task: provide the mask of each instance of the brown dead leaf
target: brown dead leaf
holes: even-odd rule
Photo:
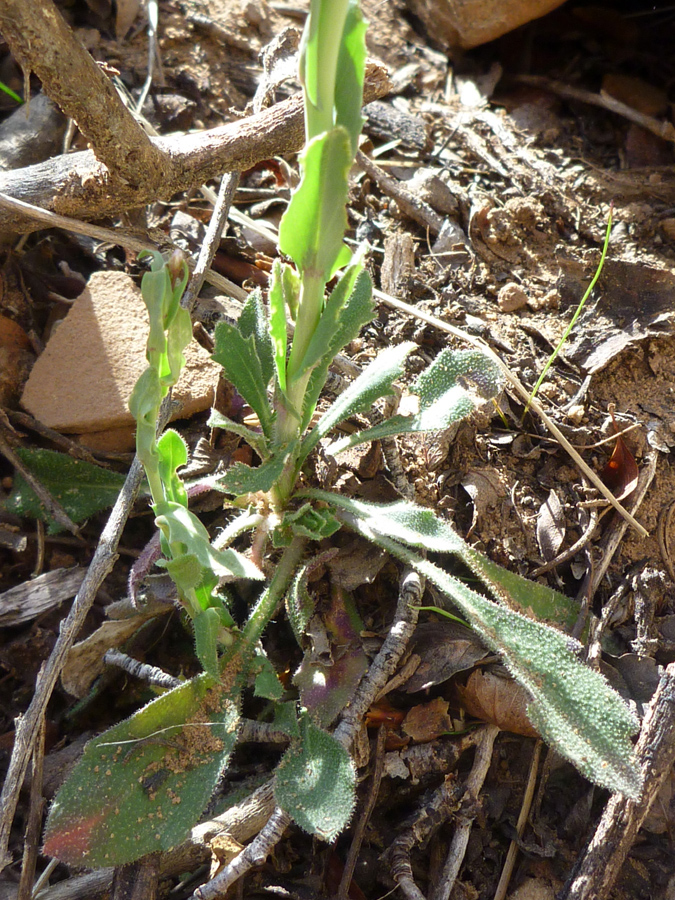
[[[639,474],[639,470],[635,459],[622,438],[617,436],[614,450],[608,462],[602,470],[600,476],[605,485],[611,490],[618,500],[622,500],[631,494],[637,485]]]
[[[445,620],[438,622],[418,624],[413,637],[412,649],[422,660],[405,685],[405,690],[410,693],[425,689],[444,682],[459,672],[473,668],[479,660],[484,659],[489,653],[479,640],[475,632],[459,623]]]
[[[465,686],[457,686],[456,691],[462,705],[469,714],[483,721],[497,725],[501,730],[532,737],[539,736],[527,717],[526,710],[529,700],[527,692],[508,676],[505,669],[498,667],[492,667],[484,669],[478,669],[471,674]]]
[[[448,712],[449,702],[439,697],[427,703],[413,707],[407,715],[402,725],[403,732],[411,737],[414,742],[421,743],[431,741],[446,733],[454,730],[454,724]]]
[[[547,562],[555,558],[564,540],[566,531],[565,518],[562,505],[555,490],[551,490],[547,499],[540,507],[537,519],[536,530],[537,541],[543,558]]]

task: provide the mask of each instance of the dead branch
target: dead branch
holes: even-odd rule
[[[604,900],[612,889],[622,865],[659,790],[675,763],[675,664],[670,664],[663,674],[644,721],[636,749],[636,758],[641,765],[644,781],[642,792],[638,800],[630,800],[617,793],[609,800],[594,836],[580,860],[566,888],[560,896],[562,900]]]
[[[125,106],[110,80],[87,51],[66,23],[51,0],[5,0],[0,6],[0,30],[9,44],[15,58],[23,68],[26,79],[31,71],[35,72],[42,82],[46,94],[59,105],[65,114],[75,120],[83,136],[92,144],[99,160],[132,188],[142,183],[158,188],[170,169],[170,161],[162,149],[153,144]]]
[[[303,99],[299,95],[260,113],[205,132],[150,139],[152,143],[170,162],[158,185],[153,171],[145,169],[138,183],[132,184],[97,158],[92,150],[60,156],[36,165],[0,174],[0,192],[59,214],[86,220],[99,219],[143,206],[204,183],[227,172],[244,171],[260,161],[278,155],[297,152],[304,143]],[[386,70],[374,64],[368,64],[364,86],[364,104],[383,96],[390,90]],[[39,226],[34,219],[3,208],[0,212],[0,234],[33,232]]]

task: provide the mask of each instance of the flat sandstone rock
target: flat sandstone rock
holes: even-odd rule
[[[58,431],[68,433],[84,433],[131,430],[135,423],[128,409],[128,399],[138,378],[147,366],[145,347],[149,328],[147,312],[139,289],[131,278],[125,273],[106,271],[93,274],[84,290],[53,334],[33,368],[22,396],[22,405],[42,423]],[[187,417],[210,407],[221,367],[211,360],[206,351],[193,341],[185,350],[187,365],[173,391],[173,399],[180,405],[172,418]]]

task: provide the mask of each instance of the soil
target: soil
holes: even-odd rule
[[[460,53],[438,45],[401,0],[364,0],[370,54],[388,66],[395,91],[367,112],[363,151],[412,193],[419,208],[411,212],[374,177],[354,168],[349,211],[350,239],[370,241],[369,265],[376,285],[413,307],[405,314],[380,295],[376,319],[347,350],[351,361],[361,366],[387,345],[413,339],[418,345],[406,375],[410,379],[443,348],[468,346],[413,314],[418,310],[485,340],[529,389],[564,335],[599,265],[610,209],[614,223],[603,273],[539,389],[539,401],[594,471],[605,475],[621,430],[625,444],[622,473],[634,460],[641,478],[654,471],[644,499],[623,498],[650,536],[644,537],[603,506],[598,493],[538,418],[511,389],[450,433],[399,440],[400,463],[417,502],[441,512],[467,540],[497,563],[559,589],[598,621],[609,604],[614,612],[603,643],[605,669],[640,711],[648,701],[660,668],[675,660],[675,564],[673,560],[675,469],[670,454],[675,443],[675,143],[598,104],[603,89],[659,123],[670,121],[675,73],[675,11],[636,0],[609,1],[605,9],[578,0],[486,46]],[[385,774],[363,837],[349,897],[381,898],[395,887],[387,848],[445,778],[463,783],[474,755],[448,749],[465,738],[438,736],[479,720],[497,723],[500,731],[452,898],[492,899],[515,831],[536,742],[529,723],[503,709],[522,700],[509,681],[508,698],[480,708],[461,700],[468,688],[468,669],[422,692],[395,691],[386,698],[392,715],[384,755]],[[261,73],[258,53],[285,27],[301,27],[305,13],[294,4],[247,0],[182,0],[160,4],[159,67],[143,112],[160,133],[213,127],[245,116]],[[607,797],[554,755],[544,752],[534,805],[520,837],[509,897],[551,897],[562,888],[597,823]],[[66,277],[114,267],[138,276],[136,257],[55,230],[37,232],[3,255],[2,314],[22,326],[34,351],[80,289]],[[103,667],[101,650],[77,701],[60,685],[48,707],[46,767],[56,783],[68,749],[131,713],[149,695],[142,683]],[[291,828],[267,863],[246,876],[240,896],[332,897],[336,895],[352,837],[353,825],[331,846]],[[40,666],[55,644],[64,609],[56,607],[0,631],[0,754],[10,759],[14,718],[27,710]],[[612,900],[675,897],[673,772],[613,886]],[[115,35],[115,8],[106,0],[76,0],[61,9],[97,60],[117,69],[128,90],[138,97],[147,73],[147,31],[142,10],[124,36]],[[34,522],[3,513],[1,523],[28,539],[26,549],[0,549],[0,591],[28,583],[38,572],[88,563],[106,517],[91,517],[78,538],[38,534]],[[181,677],[197,672],[190,638],[177,614],[152,618],[124,647],[127,653]],[[244,174],[236,203],[253,217],[277,226],[298,159],[291,155]],[[392,621],[399,570],[384,558],[353,592],[363,623],[364,649],[372,656]],[[313,477],[367,499],[386,501],[398,496],[380,449],[352,455],[335,470],[319,458]],[[124,598],[130,563],[153,534],[148,509],[140,503],[124,534],[120,561],[101,589],[80,640],[96,633],[111,602]],[[273,250],[233,224],[217,257],[223,273],[246,289],[265,282]],[[456,808],[430,838],[411,846],[412,873],[425,896],[434,893],[458,818]],[[148,208],[147,227],[167,232],[176,212],[188,213],[193,223],[208,220],[208,206],[197,193]],[[16,896],[29,800],[23,794],[10,844],[17,862],[0,875],[0,898]],[[255,757],[238,750],[223,796],[235,781],[268,774],[279,753],[265,748]],[[292,673],[301,656],[282,624],[268,638],[268,655]],[[402,716],[440,698],[446,704],[420,739],[401,727]],[[158,897],[187,897],[208,872],[160,880]],[[573,555],[545,573],[532,575],[582,538],[596,509],[602,513],[596,528]],[[190,446],[205,453],[206,421],[196,417],[182,428]],[[18,91],[23,79],[5,46],[0,78]],[[221,298],[206,290],[200,310],[207,331]],[[12,418],[25,446],[55,446]],[[50,875],[51,886],[64,886],[78,874],[61,863]],[[354,825],[364,808],[372,774],[365,765]],[[18,385],[0,386],[7,409],[18,409]],[[98,460],[123,472],[129,459],[109,453]],[[222,524],[216,504],[203,504],[209,528]],[[369,740],[375,742],[384,704],[373,713]],[[104,896],[91,884],[83,892],[40,896]],[[244,452],[231,443],[218,448],[228,460]],[[292,80],[278,88],[277,100],[298,90]],[[440,235],[427,216],[428,206],[444,224]],[[12,488],[12,467],[5,464],[3,490]],[[364,551],[338,544],[348,561]],[[415,748],[418,770],[405,761]],[[15,378],[26,379],[24,357]]]

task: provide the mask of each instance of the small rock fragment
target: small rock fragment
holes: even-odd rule
[[[528,302],[528,296],[520,286],[512,282],[503,286],[498,293],[497,301],[500,310],[504,312],[512,312],[526,306]]]

